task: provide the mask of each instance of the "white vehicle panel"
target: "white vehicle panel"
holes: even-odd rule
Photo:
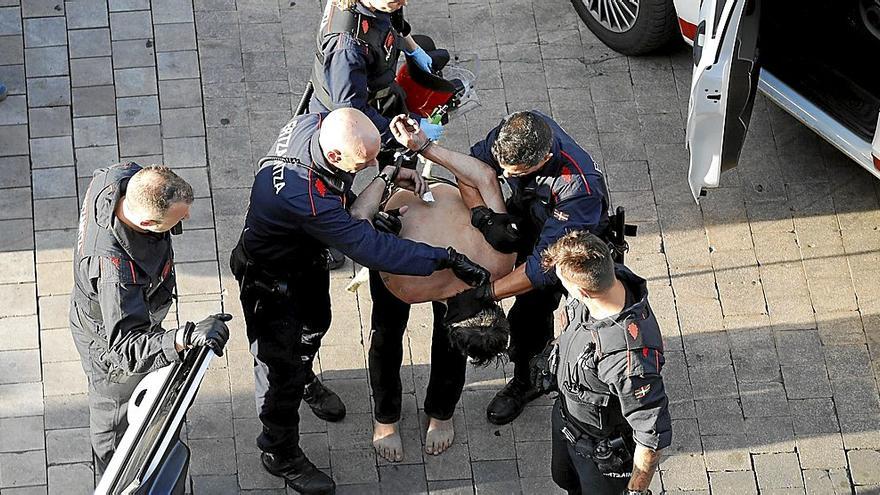
[[[748,126],[757,85],[758,72],[755,58],[759,12],[759,4],[754,0],[706,0],[701,9],[695,45],[695,59],[687,123],[687,146],[690,152],[689,183],[694,198],[698,199],[704,188],[718,187],[722,171],[736,166]]]

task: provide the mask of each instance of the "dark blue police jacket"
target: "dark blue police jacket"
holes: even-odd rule
[[[373,107],[368,104],[371,94],[377,90],[387,86],[395,77],[394,67],[379,73],[371,73],[379,66],[385,65],[374,59],[384,53],[376,53],[349,32],[330,34],[323,36],[320,48],[324,58],[322,80],[326,83],[326,89],[335,108],[326,108],[317,97],[311,97],[309,112],[326,112],[336,108],[349,107],[359,109],[367,115],[381,133],[383,145],[394,141],[389,128],[390,119],[382,115]],[[354,8],[357,13],[370,18],[369,29],[385,32],[394,37],[394,48],[399,44],[397,31],[393,29],[392,14],[379,11],[372,11],[358,2]],[[327,11],[333,7],[328,5],[320,29],[322,33],[328,20]],[[394,54],[395,64],[398,55]]]
[[[448,255],[445,249],[399,238],[393,235],[377,231],[368,221],[353,218],[348,211],[352,174],[340,171],[325,161],[318,139],[321,122],[327,113],[296,116],[284,126],[268,155],[294,158],[300,163],[266,162],[255,177],[243,234],[244,248],[253,260],[279,272],[294,272],[298,263],[308,263],[323,255],[325,246],[335,247],[363,266],[390,273],[412,275],[430,275]]]
[[[554,242],[567,233],[574,230],[587,230],[598,235],[602,234],[608,223],[608,195],[603,176],[588,153],[551,118],[537,111],[531,111],[544,118],[554,132],[551,148],[552,158],[537,172],[521,177],[512,177],[506,179],[512,190],[514,202],[521,201],[528,210],[525,220],[533,223],[535,228],[540,230],[536,245],[526,260],[526,273],[534,288],[541,288],[556,284],[558,280],[553,271],[545,272],[541,266],[541,253]],[[470,152],[472,156],[492,166],[499,176],[504,172],[490,150],[499,135],[501,124],[490,131],[485,139],[473,145]]]

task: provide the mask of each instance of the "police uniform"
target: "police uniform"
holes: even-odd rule
[[[404,37],[410,34],[410,25],[404,20],[402,8],[392,13],[370,10],[358,2],[352,9],[344,10],[337,8],[332,0],[327,0],[316,42],[316,56],[312,73],[313,95],[310,102],[309,112],[325,112],[344,107],[356,108],[364,112],[381,132],[383,144],[392,144],[394,140],[389,128],[390,118],[401,113],[406,113],[405,96],[395,81],[397,63]]]
[[[256,395],[263,431],[256,442],[262,451],[281,456],[299,455],[298,411],[305,383],[312,377],[312,361],[324,334],[330,326],[329,272],[324,257],[324,249],[331,245],[362,265],[385,272],[412,275],[427,275],[442,267],[450,257],[445,249],[402,239],[376,230],[368,221],[353,218],[348,210],[353,198],[350,188],[354,175],[340,171],[326,162],[319,143],[319,130],[325,113],[296,116],[282,130],[268,157],[255,177],[244,228],[238,244],[232,253],[231,268],[241,287],[241,298],[251,350],[255,358]]]
[[[125,195],[129,179],[142,167],[132,162],[96,170],[83,201],[74,256],[74,286],[70,301],[70,329],[88,379],[91,443],[95,455],[98,474],[102,474],[127,426],[127,403],[136,385],[145,374],[182,359],[175,347],[175,329],[165,330],[161,325],[172,303],[175,283],[171,234],[135,232],[116,217],[116,208],[121,197]]]
[[[525,272],[535,290],[517,296],[508,314],[511,330],[510,358],[515,364],[515,375],[523,381],[528,381],[528,361],[542,349],[553,336],[553,312],[558,306],[563,290],[554,272],[545,272],[541,266],[541,256],[543,251],[566,233],[573,230],[586,230],[601,237],[608,225],[608,196],[603,177],[588,153],[553,120],[537,111],[532,111],[545,120],[552,130],[551,159],[536,172],[522,177],[505,178],[513,194],[507,202],[508,213],[520,217],[519,227],[523,241],[517,251],[517,265],[525,263]],[[470,155],[492,166],[500,177],[503,170],[491,151],[500,131],[500,125],[490,131],[485,139],[471,146]]]
[[[660,373],[664,363],[662,337],[654,314],[649,304],[646,282],[619,263],[615,268],[616,276],[626,288],[626,302],[621,313],[598,320],[592,319],[585,305],[573,298],[566,306],[567,326],[558,340],[555,374],[559,395],[552,412],[552,475],[555,482],[570,493],[619,495],[625,489],[632,471],[632,456],[636,443],[656,451],[670,446],[672,433],[667,398]]]

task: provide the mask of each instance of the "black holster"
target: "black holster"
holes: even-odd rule
[[[618,206],[614,214],[609,216],[609,224],[607,229],[602,237],[608,244],[611,251],[612,257],[616,263],[624,263],[625,254],[629,249],[628,243],[625,237],[633,237],[637,235],[637,226],[625,223],[625,210],[623,206]]]
[[[562,432],[566,439],[573,447],[577,455],[586,459],[590,459],[594,462],[601,473],[618,473],[626,469],[632,458],[632,452],[625,439],[619,433],[606,438],[596,438],[590,435],[579,426],[570,420],[560,408],[563,426]]]
[[[241,239],[232,252],[230,258],[230,267],[239,285],[241,291],[254,291],[274,299],[282,299],[290,296],[290,289],[286,278],[271,274],[262,269],[248,256]]]

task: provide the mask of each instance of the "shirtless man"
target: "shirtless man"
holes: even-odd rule
[[[442,271],[427,277],[413,277],[371,272],[370,286],[373,303],[369,357],[370,380],[375,402],[373,444],[378,454],[392,462],[403,461],[403,449],[398,427],[400,417],[402,388],[400,374],[403,352],[402,340],[409,314],[410,304],[432,301],[434,321],[431,354],[431,370],[424,406],[428,419],[425,442],[425,453],[437,455],[449,448],[454,438],[452,417],[464,385],[467,354],[475,365],[488,365],[506,350],[509,330],[502,310],[496,305],[487,305],[478,315],[463,318],[440,302],[469,288]],[[435,202],[425,202],[410,191],[397,191],[384,207],[386,211],[401,210],[399,237],[443,246],[452,246],[491,272],[493,280],[512,272],[515,255],[498,252],[484,239],[484,235],[470,224],[471,206],[484,203],[498,214],[506,212],[498,181],[490,169],[451,162],[448,168],[457,177],[458,187],[443,183],[430,186]],[[390,126],[395,137],[401,136],[406,125],[412,133],[414,123],[397,117]]]

